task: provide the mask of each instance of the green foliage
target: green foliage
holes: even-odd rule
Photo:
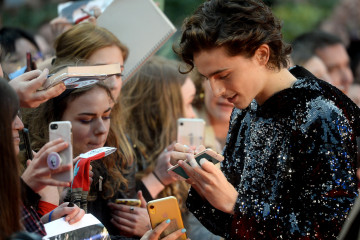
[[[289,42],[299,35],[305,32],[310,31],[314,29],[327,17],[331,14],[334,6],[339,0],[315,1],[307,0],[299,1],[289,0],[285,0],[274,3],[272,8],[275,14],[278,18],[282,20],[283,24],[283,35],[285,40]]]
[[[51,3],[47,3],[42,5],[40,9],[33,9],[26,5],[20,8],[8,10],[4,12],[2,11],[1,15],[3,23],[3,27],[4,26],[18,27],[27,30],[31,32],[35,32],[41,24],[49,21],[57,16],[57,4]]]

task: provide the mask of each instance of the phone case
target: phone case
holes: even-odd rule
[[[31,147],[31,143],[29,135],[29,130],[27,128],[23,128],[22,132],[23,136],[23,139],[25,147],[27,159],[33,160],[31,159],[33,159],[33,155]]]
[[[59,154],[61,158],[61,165],[65,165],[70,164],[72,165],[73,156],[72,145],[72,126],[70,121],[58,121],[56,122],[51,122],[49,125],[49,140],[51,141],[60,138],[69,143],[69,144],[68,148],[60,152],[59,153]],[[67,182],[72,181],[73,177],[73,169],[72,167],[69,171],[55,174],[52,175],[52,178],[61,181]]]
[[[138,199],[117,199],[116,198],[115,203],[120,204],[128,205],[129,206],[133,206],[140,207],[141,205],[141,201]]]
[[[147,207],[148,212],[150,217],[151,224],[153,229],[158,225],[167,219],[171,220],[170,224],[163,232],[160,236],[161,239],[166,236],[179,229],[185,228],[184,227],[177,199],[173,196],[163,198],[154,200],[148,202]],[[187,240],[186,234],[182,234],[178,239],[183,240]]]
[[[211,149],[207,149],[195,155],[194,157],[198,164],[200,165],[200,160],[203,158],[208,159],[206,160],[213,162],[211,163],[216,164],[224,160],[224,157]],[[178,165],[176,165],[168,169],[168,171],[172,171],[176,173],[185,179],[188,179],[189,177],[183,169]],[[189,163],[188,163],[189,165],[191,164]]]
[[[177,142],[188,146],[195,146],[203,145],[204,143],[205,127],[205,122],[203,119],[197,118],[179,118],[177,121]]]

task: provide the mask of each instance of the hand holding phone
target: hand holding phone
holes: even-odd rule
[[[140,207],[141,205],[141,200],[139,199],[117,199],[116,198],[115,203],[120,204],[122,204],[130,206]]]
[[[160,236],[161,239],[176,231],[179,229],[183,229],[184,227],[177,199],[173,196],[158,199],[148,202],[147,207],[152,227],[153,230],[156,226],[169,219],[171,224],[164,230]],[[182,240],[186,240],[186,234],[182,234],[178,239]]]
[[[59,121],[55,122],[51,122],[49,125],[49,140],[52,141],[56,139],[61,138],[70,145],[64,150],[58,153],[61,159],[60,160],[60,165],[66,165],[70,164],[72,165],[73,156],[72,147],[72,126],[70,121]],[[68,182],[72,181],[73,177],[73,170],[71,167],[71,170],[66,172],[58,173],[52,175],[52,178],[61,181]]]
[[[197,163],[200,165],[200,160],[204,158],[213,163],[214,164],[216,164],[224,160],[224,157],[211,149],[208,148],[201,152],[195,155],[194,157]],[[176,173],[185,179],[188,179],[189,177],[183,169],[177,164],[172,167],[168,169],[168,171],[172,171]],[[186,159],[186,161],[190,166],[190,164]]]
[[[69,144],[64,144],[64,140],[60,139],[56,139],[58,140],[51,141],[44,145],[34,156],[33,161],[27,160],[27,167],[23,173],[21,177],[24,181],[34,192],[38,192],[42,189],[47,186],[70,187],[69,181],[59,181],[52,178],[54,174],[72,171],[72,164],[62,165],[57,168],[58,169],[53,170],[49,168],[47,162],[48,156],[50,152],[60,152],[67,149]]]

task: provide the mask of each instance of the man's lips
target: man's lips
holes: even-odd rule
[[[230,97],[226,97],[226,99],[229,101],[227,102],[234,103],[235,100],[237,95],[236,94]]]

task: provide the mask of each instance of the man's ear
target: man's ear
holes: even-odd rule
[[[270,49],[268,45],[266,44],[262,44],[255,52],[255,58],[260,65],[264,66],[268,63],[270,55]]]

